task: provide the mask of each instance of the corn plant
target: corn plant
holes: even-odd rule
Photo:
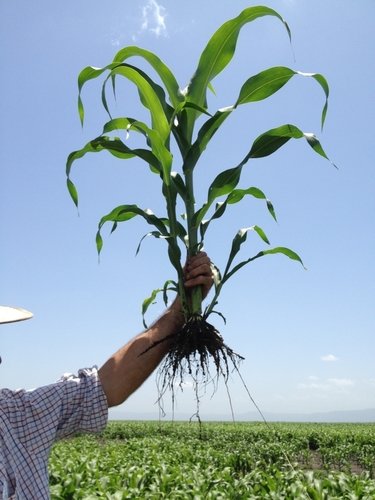
[[[269,241],[263,229],[256,225],[240,229],[234,236],[226,265],[222,272],[217,265],[213,266],[214,284],[214,297],[202,311],[202,296],[200,287],[194,288],[189,302],[184,288],[184,272],[185,248],[189,256],[194,255],[203,248],[206,234],[210,224],[223,216],[229,206],[239,203],[247,195],[264,201],[271,216],[276,220],[274,207],[261,190],[255,187],[239,188],[242,170],[250,160],[270,156],[291,139],[305,139],[315,152],[328,159],[317,137],[313,134],[304,132],[293,124],[284,124],[263,133],[254,140],[247,155],[235,166],[218,172],[208,188],[207,196],[203,203],[197,205],[194,189],[194,171],[214,135],[239,106],[263,100],[276,93],[295,76],[312,77],[324,91],[325,99],[321,120],[322,128],[326,117],[329,89],[326,79],[320,74],[307,74],[282,66],[269,68],[248,78],[241,87],[235,103],[212,113],[208,111],[207,92],[214,91],[212,83],[215,77],[225,69],[233,57],[240,31],[247,24],[263,16],[273,16],[282,23],[290,40],[291,34],[288,25],[277,12],[264,6],[246,8],[235,18],[226,22],[214,33],[201,55],[196,69],[186,88],[180,87],[174,74],[154,53],[136,46],[125,47],[116,54],[112,62],[103,68],[86,67],[78,76],[79,97],[78,109],[82,127],[84,122],[84,109],[81,92],[85,83],[107,73],[102,86],[102,103],[109,116],[100,135],[86,144],[83,148],[70,154],[66,163],[67,186],[74,203],[78,206],[77,190],[71,179],[71,167],[74,162],[88,153],[107,151],[118,159],[140,158],[147,164],[152,174],[160,176],[161,192],[166,202],[166,214],[160,216],[133,203],[118,206],[100,220],[96,237],[97,250],[100,255],[103,245],[101,230],[107,222],[112,224],[112,233],[120,224],[139,216],[154,228],[146,235],[165,240],[170,261],[177,274],[177,278],[166,282],[160,289],[154,290],[142,306],[143,317],[158,293],[162,291],[166,304],[168,290],[174,290],[180,296],[186,324],[171,336],[171,347],[165,362],[163,388],[173,387],[176,377],[182,382],[186,371],[197,381],[209,379],[208,361],[213,358],[217,376],[229,377],[228,360],[235,364],[241,357],[227,346],[218,332],[206,319],[213,313],[221,314],[216,308],[223,285],[245,265],[265,255],[281,254],[302,264],[301,258],[293,251],[284,247],[268,248],[234,265],[234,261],[250,231],[255,232],[267,246]],[[136,86],[141,104],[150,112],[150,124],[129,117],[112,117],[107,98],[107,88],[111,83],[114,93],[118,77],[123,77]],[[134,132],[144,137],[145,147],[132,149],[119,137],[113,134],[117,130],[129,135]],[[159,84],[141,69],[128,63],[128,59],[136,55],[148,63],[160,78]],[[177,217],[177,205],[183,203],[185,213],[182,218]],[[172,154],[172,146],[178,150],[179,156]]]
[[[336,498],[374,500],[375,482],[369,474],[374,461],[375,429],[373,424],[307,424],[273,423],[271,429],[258,422],[237,422],[235,426],[228,422],[204,422],[204,436],[202,440],[199,424],[191,422],[110,421],[105,431],[97,436],[82,435],[54,443],[49,459],[51,498],[55,500],[70,499],[136,499],[174,498],[237,499],[241,498],[260,499],[278,498],[316,500]],[[364,441],[368,442],[368,459],[372,448],[372,464],[365,465],[354,474],[349,470],[337,471],[335,464],[322,471],[316,462],[313,466],[297,463],[301,451],[306,449],[308,438],[313,432],[320,442],[331,442],[331,450],[343,455],[342,462],[346,454],[344,446],[349,444],[353,447],[352,467],[361,455]],[[294,465],[292,469],[280,450],[280,444],[288,450]]]

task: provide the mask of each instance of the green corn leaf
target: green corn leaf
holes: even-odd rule
[[[78,102],[78,110],[82,127],[84,122],[84,108],[81,96],[83,85],[90,80],[98,77],[106,71],[111,71],[117,67],[122,66],[127,66],[132,68],[140,74],[149,84],[153,89],[155,93],[159,98],[164,110],[168,114],[172,114],[173,108],[166,103],[164,89],[152,81],[150,77],[139,69],[128,65],[122,65],[120,61],[116,61],[102,68],[88,67],[84,68],[80,73],[78,77],[78,87],[79,91]],[[178,88],[177,81],[172,86],[176,91],[176,95],[179,98],[174,102],[171,98],[171,100],[177,106],[181,100],[185,100],[181,92]],[[109,110],[106,102],[104,90],[106,82],[110,78],[114,78],[115,74],[110,74],[104,82],[102,93],[102,103],[109,114]],[[168,70],[170,74],[167,79],[174,79],[173,74]],[[171,86],[165,87],[170,90]],[[158,57],[154,56],[156,61]],[[142,48],[138,50],[142,52]],[[170,98],[173,96],[170,93]]]
[[[269,245],[270,243],[267,237],[264,232],[260,227],[255,225],[252,228],[260,237],[263,241]]]
[[[156,300],[157,295],[161,292],[163,292],[163,300],[166,307],[168,303],[167,291],[173,291],[177,292],[177,286],[176,282],[172,280],[167,280],[163,287],[163,288],[156,289],[152,291],[151,296],[145,299],[142,304],[142,315],[144,328],[148,329],[148,327],[145,321],[145,315],[150,305],[154,304]]]
[[[223,283],[225,278],[228,273],[233,260],[239,251],[242,244],[246,241],[247,237],[248,231],[255,230],[260,237],[268,244],[270,244],[263,230],[257,226],[252,226],[252,227],[240,229],[237,233],[232,242],[232,246],[228,260],[223,277]]]
[[[195,213],[193,219],[192,223],[193,227],[198,227],[198,226],[216,198],[227,194],[233,191],[233,190],[237,185],[240,179],[242,168],[242,164],[237,167],[223,171],[216,177],[210,186],[208,192],[207,198],[207,202],[203,205],[201,209]]]
[[[296,72],[300,75],[314,78],[321,86],[323,89],[325,93],[326,97],[326,101],[322,112],[321,125],[321,129],[323,129],[325,121],[328,108],[329,87],[327,81],[323,75],[314,73],[308,73]]]
[[[166,227],[160,218],[156,217],[152,211],[148,209],[145,210],[141,209],[136,205],[122,205],[117,207],[113,210],[107,215],[101,218],[99,225],[100,230],[104,224],[109,221],[116,222],[124,222],[129,220],[138,215],[144,218],[149,224],[153,225],[160,231],[163,236],[168,237],[169,235],[168,231]]]
[[[215,199],[220,196],[231,193],[234,190],[240,179],[242,168],[252,156],[255,143],[254,141],[253,147],[250,152],[237,167],[221,172],[215,179],[209,188],[207,202],[193,215],[192,222],[193,227],[198,227],[207,212]],[[267,203],[267,206],[272,216],[275,218],[273,208],[271,203]],[[254,192],[260,193],[260,190]],[[237,196],[239,191],[234,195]]]
[[[325,94],[326,100],[322,111],[321,124],[321,128],[323,129],[328,107],[329,87],[327,82],[323,75],[311,73],[305,73],[289,69],[289,68],[280,66],[267,69],[249,78],[242,87],[238,98],[236,102],[235,107],[242,104],[259,101],[265,99],[278,91],[295,75],[300,75],[306,77],[310,77],[316,80],[322,88]]]
[[[157,84],[143,71],[137,67],[127,64],[121,64],[115,67],[122,67],[129,68],[135,71],[142,78],[147,82],[154,92],[160,102],[160,103],[169,122],[174,114],[174,108],[169,105],[166,101],[165,91],[161,86]],[[106,87],[108,82],[111,78],[114,95],[115,93],[115,74],[111,72],[104,81],[102,88],[102,102],[103,106],[109,115],[111,115],[107,102],[106,93]],[[140,89],[138,87],[138,92],[141,102],[145,107],[149,109],[148,103]]]
[[[275,211],[273,205],[270,200],[267,199],[266,201],[267,207],[270,213],[276,222],[277,222]]]
[[[244,164],[249,159],[265,157],[271,155],[291,139],[296,139],[305,138],[311,147],[319,154],[330,161],[328,157],[325,153],[319,141],[314,134],[303,132],[295,126],[290,124],[287,124],[268,131],[262,134],[255,140],[249,153],[243,161]]]
[[[83,103],[81,98],[81,94],[83,86],[86,82],[90,80],[98,77],[104,72],[112,69],[119,65],[117,63],[113,63],[101,68],[97,68],[90,66],[83,69],[80,73],[78,77],[78,87],[79,91],[78,102],[78,111],[82,127],[84,122],[84,108]]]
[[[125,65],[121,65],[112,69],[110,76],[121,75],[128,79],[136,85],[141,96],[142,102],[149,110],[151,114],[153,127],[159,134],[164,143],[170,134],[169,123],[162,105],[155,91],[150,84],[140,73],[137,69]]]
[[[199,229],[200,227],[200,234],[202,243],[203,242],[205,234],[211,221],[219,218],[223,215],[225,211],[227,206],[227,202],[223,202],[219,202],[216,204],[215,211],[211,218],[206,220],[203,220],[200,224]]]
[[[303,137],[303,132],[296,127],[292,125],[287,124],[274,129],[272,129],[262,134],[254,141],[251,149],[247,157],[248,158],[259,158],[271,155],[272,154],[286,143],[292,138],[298,139]]]
[[[74,161],[81,158],[87,154],[85,153],[95,153],[105,149],[97,143],[98,139],[96,139],[86,144],[83,148],[77,151],[70,153],[67,159],[66,166],[66,173],[67,177],[69,177],[72,165]],[[132,158],[136,155],[130,151],[132,150],[124,151],[123,158],[125,159]],[[116,147],[115,140],[113,140],[113,146]],[[108,136],[107,139],[109,141],[111,140]],[[122,141],[117,140],[120,142]]]
[[[303,134],[308,143],[314,150],[316,152],[325,158],[332,163],[332,164],[336,169],[337,167],[335,164],[330,161],[328,157],[324,151],[319,141],[315,135],[311,133],[305,133]]]
[[[100,232],[103,226],[107,222],[112,222],[116,223],[123,222],[130,220],[138,215],[144,218],[149,224],[154,226],[165,238],[169,237],[168,231],[163,221],[154,215],[152,211],[148,209],[144,210],[140,209],[137,205],[124,205],[117,207],[107,215],[101,218],[98,226],[98,230],[96,239],[98,255],[101,252],[103,244],[102,238]]]
[[[80,73],[78,77],[78,85],[79,93],[81,93],[83,86],[86,82],[99,76],[104,72],[107,70],[110,70],[114,68],[120,64],[117,63],[112,63],[102,68],[98,68],[90,66],[84,68]]]
[[[237,203],[242,200],[245,195],[249,195],[253,196],[258,199],[262,199],[266,200],[267,208],[270,213],[276,222],[277,221],[276,216],[273,205],[272,205],[271,201],[267,199],[263,192],[259,189],[255,187],[251,187],[245,190],[241,189],[236,189],[231,192],[228,196],[226,202],[229,204],[233,204]]]
[[[168,256],[170,261],[173,266],[177,271],[179,278],[182,279],[183,277],[183,272],[181,264],[181,251],[178,245],[174,243],[173,239],[169,240],[168,251]]]
[[[143,241],[146,237],[152,236],[159,239],[161,238],[163,239],[167,238],[167,237],[163,235],[158,231],[153,231],[144,235],[141,239],[138,246],[136,251],[136,255],[139,253],[141,245]]]
[[[81,125],[83,128],[84,120],[84,108],[81,96],[79,94],[78,99],[78,113],[80,120]]]
[[[173,280],[170,280],[166,281],[163,287],[163,300],[166,307],[168,306],[168,293],[166,292],[171,291],[178,292],[178,284]]]
[[[293,260],[297,261],[298,262],[306,269],[301,259],[298,255],[298,254],[291,250],[287,248],[283,247],[278,247],[268,250],[264,250],[263,253],[264,255],[273,254],[282,254]]]
[[[242,168],[242,164],[240,166],[226,170],[217,175],[217,176],[213,182],[210,186],[208,192],[208,197],[207,204],[211,205],[214,200],[219,197],[227,194],[232,192],[237,185],[240,179]]]
[[[186,186],[180,174],[176,172],[171,172],[171,181],[174,185],[176,190],[181,197],[184,202],[186,199]]]
[[[135,46],[130,46],[118,51],[113,60],[114,63],[122,62],[133,56],[138,56],[143,58],[152,66],[159,76],[164,84],[169,96],[169,98],[174,108],[175,108],[185,99],[174,76],[170,69],[153,53]]]
[[[135,121],[131,125],[131,127],[143,132],[147,137],[150,144],[151,144],[152,150],[153,155],[157,158],[162,166],[162,176],[163,180],[168,186],[170,183],[171,168],[173,160],[172,155],[169,150],[165,147],[163,142],[158,132],[150,128],[142,122]]]
[[[176,235],[175,235],[183,241],[186,236],[186,230],[184,226],[181,223],[177,222],[176,223],[176,230],[177,228]],[[170,227],[170,222],[168,219],[164,218],[160,218],[160,220],[164,223],[166,227]]]
[[[69,193],[71,197],[77,208],[78,208],[78,193],[75,186],[72,181],[68,178],[67,179],[67,185]]]
[[[153,289],[151,296],[145,299],[142,304],[142,316],[144,328],[148,329],[148,327],[145,321],[145,315],[150,305],[151,305],[156,302],[155,301],[156,297],[158,293],[163,292],[163,289],[155,289],[154,291]]]
[[[196,141],[192,145],[189,150],[184,160],[183,169],[184,173],[185,171],[194,169],[195,166],[201,155],[206,148],[209,142],[219,128],[233,110],[235,108],[232,107],[221,110],[218,110],[212,117],[205,122],[199,131]]]
[[[134,119],[123,117],[125,118],[115,118],[106,123],[103,128],[103,134],[115,130],[126,130],[127,134],[129,134],[131,130],[142,134],[146,139],[148,146],[152,147],[152,152],[159,161],[162,166],[162,169],[166,179],[169,179],[170,175],[170,170],[172,163],[172,157],[170,152],[163,144],[156,131],[150,128],[145,124]],[[157,162],[153,161],[150,165],[151,170],[155,173],[161,173],[160,166]],[[147,160],[143,153],[143,159]],[[145,151],[143,150],[133,150],[136,151]]]
[[[249,195],[253,196],[258,199],[264,199],[266,202],[267,208],[270,213],[276,222],[277,221],[275,212],[271,201],[267,199],[263,192],[259,189],[255,187],[253,187],[246,189],[235,189],[229,194],[224,202],[219,202],[216,204],[215,211],[213,215],[210,219],[206,220],[202,220],[200,224],[200,230],[201,240],[204,241],[204,236],[206,232],[208,227],[212,220],[220,218],[224,213],[226,209],[227,205],[232,204],[238,203],[242,200],[244,196]],[[197,211],[196,221],[201,220],[201,211]],[[202,208],[202,210],[205,210],[205,204]]]
[[[158,159],[153,154],[151,151],[143,149],[137,149],[133,150],[129,148],[117,137],[113,138],[106,136],[101,136],[86,144],[82,149],[71,153],[68,157],[66,165],[66,175],[69,177],[72,165],[74,161],[84,156],[88,153],[97,153],[106,150],[114,156],[121,159],[129,159],[137,156],[147,162],[156,172],[161,173],[161,165]]]
[[[103,246],[103,240],[101,236],[100,231],[97,231],[96,236],[96,244],[98,256],[100,256],[101,251]]]
[[[111,132],[114,130],[129,130],[129,129],[134,122],[138,121],[135,119],[123,117],[121,118],[116,118],[112,119],[103,126],[102,136],[103,135]],[[140,131],[139,129],[135,129],[135,130]]]
[[[273,67],[261,72],[258,74],[253,76],[246,81],[242,87],[238,98],[236,102],[235,107],[242,104],[259,101],[265,99],[275,93],[285,85],[297,72],[285,67]]]
[[[260,17],[267,16],[276,16],[284,25],[290,38],[291,37],[289,27],[280,15],[275,11],[269,8],[261,6],[251,7],[244,10],[235,18],[224,23],[214,34],[209,41],[200,58],[197,69],[187,87],[184,91],[188,100],[206,108],[206,94],[207,88],[211,81],[216,76],[226,67],[233,57],[236,47],[237,41],[241,28],[246,24]],[[191,137],[196,114],[192,112],[189,117],[190,121],[188,125],[188,137]]]
[[[260,252],[255,256],[244,261],[235,266],[231,271],[225,274],[222,280],[222,284],[228,280],[234,274],[245,265],[252,261],[265,255],[276,254],[282,254],[288,257],[293,260],[300,262],[302,266],[306,269],[300,257],[293,251],[287,248],[283,247],[279,247],[268,250],[265,250]]]
[[[200,114],[204,114],[210,117],[212,117],[212,116],[207,110],[207,109],[200,106],[193,102],[190,102],[185,100],[184,102],[180,103],[179,107],[175,109],[175,115],[179,114],[182,110],[188,108],[193,109],[199,112]]]

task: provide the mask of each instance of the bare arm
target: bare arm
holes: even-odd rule
[[[122,348],[109,358],[107,362],[99,369],[99,377],[106,396],[109,407],[116,406],[125,401],[144,382],[160,363],[168,350],[169,342],[164,342],[151,349],[140,357],[139,355],[155,342],[164,338],[182,327],[184,323],[184,319],[180,300],[177,297],[171,307],[147,330],[130,341]],[[205,253],[201,252],[187,262],[185,274],[185,285],[187,289],[198,285],[202,285],[203,297],[206,296],[212,285],[212,276],[209,259]]]

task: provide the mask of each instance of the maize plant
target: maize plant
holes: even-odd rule
[[[176,279],[167,281],[160,289],[154,290],[142,306],[143,317],[158,293],[162,291],[166,304],[168,290],[176,291],[181,299],[185,323],[183,329],[171,335],[169,352],[162,366],[161,389],[173,388],[176,381],[181,384],[188,373],[196,383],[217,379],[221,375],[227,380],[230,360],[236,368],[241,357],[226,345],[218,331],[206,320],[212,312],[222,315],[216,308],[223,285],[245,265],[265,255],[282,254],[302,264],[301,258],[293,251],[284,247],[268,248],[234,265],[234,261],[250,231],[254,231],[267,246],[269,242],[264,231],[257,225],[239,230],[233,239],[228,259],[222,272],[217,265],[213,265],[214,283],[214,297],[203,311],[200,286],[194,289],[188,302],[183,283],[185,254],[194,255],[203,248],[205,236],[212,221],[222,217],[228,206],[238,203],[248,195],[264,201],[271,216],[276,220],[275,212],[272,204],[261,190],[255,187],[238,188],[243,168],[250,160],[271,155],[291,139],[305,139],[315,152],[328,159],[317,137],[313,134],[304,132],[293,124],[284,124],[263,133],[254,140],[247,155],[235,166],[217,173],[208,188],[206,199],[200,205],[196,202],[194,190],[194,171],[214,135],[239,106],[263,100],[276,93],[295,76],[312,77],[325,93],[321,122],[323,128],[326,115],[329,89],[326,79],[321,74],[305,74],[283,66],[269,68],[248,78],[241,87],[235,103],[212,113],[208,111],[207,92],[214,91],[212,80],[226,68],[233,57],[240,31],[247,24],[263,16],[273,16],[282,23],[291,42],[291,34],[288,25],[277,12],[264,6],[248,7],[236,17],[226,22],[214,33],[201,55],[196,70],[185,88],[180,87],[173,73],[154,53],[136,46],[125,47],[116,54],[112,62],[103,68],[85,67],[78,76],[79,95],[78,110],[82,126],[84,121],[84,109],[81,92],[85,83],[106,73],[101,92],[102,103],[109,117],[100,135],[86,144],[83,148],[70,154],[66,163],[67,187],[74,202],[78,207],[78,193],[71,179],[71,168],[74,161],[89,153],[106,151],[120,159],[141,158],[148,166],[152,175],[159,175],[161,192],[165,199],[166,214],[158,215],[133,203],[118,206],[100,220],[96,237],[97,250],[100,255],[103,243],[101,232],[104,224],[111,223],[113,232],[122,223],[139,216],[154,228],[145,235],[165,240],[170,261],[177,275]],[[150,112],[149,124],[126,116],[112,117],[107,98],[108,87],[116,91],[116,80],[122,76],[137,87],[140,103]],[[131,149],[115,132],[122,131],[122,135],[139,134],[144,137],[144,148]],[[145,71],[127,62],[133,56],[140,57],[150,65],[161,80],[157,83]],[[209,373],[209,359],[213,359],[216,372],[213,378]],[[182,203],[184,207],[183,217],[177,216],[177,206]],[[172,146],[179,153],[172,155]]]

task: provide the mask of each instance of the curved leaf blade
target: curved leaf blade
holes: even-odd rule
[[[170,291],[177,291],[177,286],[176,282],[172,280],[167,280],[163,287],[163,288],[156,289],[152,291],[151,296],[145,299],[142,304],[142,311],[143,325],[147,330],[148,327],[145,321],[145,315],[150,305],[155,304],[156,300],[156,296],[163,291],[163,300],[166,306],[168,305],[168,301],[167,292]]]
[[[325,121],[328,108],[329,86],[327,81],[323,75],[314,73],[308,73],[296,72],[300,75],[314,78],[321,86],[323,90],[325,93],[326,99],[325,104],[323,108],[321,120],[321,129],[323,129]]]
[[[278,247],[268,250],[264,250],[263,253],[264,255],[273,254],[280,254],[284,255],[290,259],[298,262],[302,265],[304,269],[307,269],[304,265],[302,260],[297,253],[288,248],[284,247]]]
[[[148,209],[144,210],[140,209],[137,205],[121,205],[112,210],[110,213],[102,217],[98,225],[98,230],[96,239],[97,243],[97,250],[99,255],[103,245],[103,241],[100,232],[103,226],[107,222],[113,222],[117,225],[120,222],[125,222],[137,216],[137,215],[143,217],[149,224],[154,226],[163,237],[169,238],[169,233],[163,221],[154,215],[152,211]],[[115,226],[112,231],[115,229]]]
[[[161,172],[161,166],[159,160],[155,157],[151,151],[143,149],[137,149],[133,150],[129,148],[118,138],[113,138],[106,136],[101,136],[86,144],[82,149],[71,153],[68,157],[66,164],[66,174],[69,179],[71,169],[73,162],[89,153],[97,153],[106,150],[114,156],[121,159],[130,159],[137,156],[153,167],[157,172]]]
[[[229,204],[233,204],[237,203],[242,200],[245,195],[250,195],[258,199],[264,199],[266,202],[268,210],[276,222],[277,222],[276,216],[273,205],[272,205],[271,201],[267,199],[263,192],[259,189],[255,187],[251,187],[247,189],[236,189],[231,192],[228,196],[226,202]]]
[[[290,124],[287,124],[268,131],[262,134],[255,140],[249,153],[242,163],[246,163],[249,159],[265,157],[272,154],[291,139],[296,139],[305,138],[310,146],[314,149],[314,151],[329,161],[337,168],[335,164],[333,164],[324,151],[319,141],[315,135],[311,133],[305,133],[295,126]]]
[[[153,126],[159,134],[163,142],[166,141],[170,134],[169,122],[166,116],[162,105],[156,93],[148,81],[135,69],[124,65],[120,65],[111,70],[110,76],[121,75],[133,82],[137,87],[142,97],[142,101],[151,114]]]
[[[287,124],[274,129],[272,129],[262,134],[254,141],[251,149],[248,155],[248,158],[259,158],[271,155],[272,154],[286,143],[292,138],[299,138],[303,137],[303,132],[293,125]]]
[[[262,251],[255,255],[255,256],[243,261],[237,265],[229,272],[223,278],[221,285],[225,282],[239,270],[248,263],[253,261],[265,255],[274,254],[282,254],[286,256],[291,259],[301,263],[301,264],[305,270],[307,269],[304,265],[300,257],[293,251],[287,248],[283,247],[277,247],[272,249]]]
[[[267,98],[282,88],[296,73],[296,72],[286,67],[273,67],[259,73],[249,78],[242,87],[238,98],[236,102],[235,107],[242,104],[259,101]]]
[[[235,18],[224,23],[214,34],[209,41],[200,58],[197,69],[184,92],[188,100],[206,108],[206,95],[207,89],[210,83],[229,63],[233,57],[236,47],[237,41],[241,28],[246,24],[260,17],[267,16],[273,16],[278,18],[284,25],[291,40],[291,36],[289,27],[282,17],[275,10],[262,6],[258,6],[245,9]],[[190,121],[187,132],[191,135],[196,114],[194,112],[189,115]]]
[[[76,188],[72,181],[68,178],[67,179],[67,187],[70,195],[73,201],[77,208],[78,208],[78,193]]]
[[[145,124],[141,122],[135,121],[130,125],[129,129],[135,129],[142,133],[146,136],[148,142],[151,146],[153,155],[157,158],[162,167],[159,171],[162,176],[163,181],[168,185],[170,184],[171,167],[173,160],[172,156],[169,150],[165,147],[163,142],[158,132],[150,128]]]
[[[185,99],[174,75],[161,59],[153,53],[147,50],[134,46],[129,46],[118,51],[113,60],[114,63],[122,62],[133,56],[139,56],[146,60],[154,69],[160,77],[166,88],[173,107],[175,108]]]
[[[150,236],[152,236],[158,239],[163,239],[167,238],[167,237],[163,235],[158,231],[153,231],[144,235],[141,239],[139,243],[136,251],[136,255],[138,255],[139,251],[140,251],[141,245],[144,239]]]
[[[334,167],[337,168],[337,166],[333,163],[331,161],[326,154],[323,149],[319,141],[315,135],[311,133],[305,133],[303,134],[306,139],[308,143],[314,150],[316,152],[326,159],[331,162]]]
[[[98,68],[90,66],[84,68],[80,73],[78,77],[78,88],[79,92],[78,99],[78,111],[80,119],[81,125],[82,127],[84,123],[84,108],[83,103],[81,98],[81,94],[83,86],[86,82],[90,80],[99,77],[104,71],[112,69],[118,65],[118,63],[112,63],[102,68]]]
[[[240,250],[241,245],[246,241],[247,237],[248,231],[255,230],[262,240],[269,244],[268,238],[266,236],[264,232],[260,227],[256,226],[245,228],[239,230],[233,239],[230,253],[224,273],[223,278],[223,283],[226,279],[226,277],[229,272],[230,267],[235,257]]]
[[[218,111],[209,119],[205,122],[199,131],[196,141],[192,145],[186,155],[184,160],[183,169],[184,173],[188,170],[193,170],[201,155],[214,135],[222,124],[234,109],[234,107],[230,107]]]

